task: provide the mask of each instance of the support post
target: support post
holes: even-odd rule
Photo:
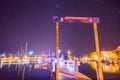
[[[27,56],[27,54],[28,42],[26,42],[25,49],[25,54],[23,54]]]
[[[102,65],[100,57],[101,59],[101,55],[99,43],[98,32],[97,27],[97,23],[93,23],[94,31],[95,40],[96,48],[97,57],[98,57],[97,63],[97,67],[96,71],[97,75],[97,80],[104,80],[103,76]]]
[[[77,59],[75,59],[75,72],[77,73],[78,72],[78,68]]]
[[[56,22],[56,61],[57,59],[56,68],[56,80],[59,80],[60,69],[59,68],[59,22]]]

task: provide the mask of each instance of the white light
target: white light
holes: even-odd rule
[[[18,59],[18,57],[13,58],[16,59]]]
[[[61,53],[61,50],[58,50],[58,53]]]
[[[31,55],[35,52],[31,51],[30,50],[29,55]]]
[[[6,55],[4,54],[0,55],[4,57]]]
[[[63,66],[63,62],[60,61],[60,66],[62,67]]]
[[[26,60],[27,65],[29,62],[29,60]]]
[[[71,67],[70,68],[69,66],[69,70],[72,71],[75,69]]]
[[[43,63],[40,61],[38,61],[38,64]]]
[[[57,63],[57,60],[55,58],[55,63]]]

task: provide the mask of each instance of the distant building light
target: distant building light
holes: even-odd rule
[[[31,55],[35,52],[31,51],[27,54]]]
[[[4,57],[5,57],[5,54],[0,55]]]
[[[61,53],[61,50],[58,50],[58,53]]]
[[[40,61],[38,61],[38,64],[43,63]]]

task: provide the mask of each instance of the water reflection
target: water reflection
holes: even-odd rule
[[[102,64],[103,72],[106,73],[120,73],[120,65],[118,64],[108,64],[104,63]],[[96,66],[97,66],[96,62],[90,62],[89,64],[91,65],[92,69],[96,71]]]
[[[0,66],[0,80],[50,80],[51,76],[50,75],[50,71],[46,68],[44,67],[47,67],[46,64],[44,64],[41,66],[39,65],[38,67],[38,64],[31,64],[17,63],[9,63],[11,64],[7,63],[1,63]]]
[[[23,65],[23,71],[22,76],[22,80],[24,80],[25,72],[25,65]]]
[[[0,68],[4,67],[3,66],[2,62],[0,65]]]
[[[120,73],[120,65],[118,64],[112,65],[114,64],[109,64],[111,65],[103,65],[103,71],[107,73]]]

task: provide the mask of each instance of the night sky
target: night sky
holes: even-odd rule
[[[52,19],[52,16],[61,16],[92,17],[98,17],[100,18],[100,22],[98,25],[99,36],[101,51],[102,49],[109,50],[113,50],[118,46],[120,45],[120,1],[118,0],[0,0],[0,54],[4,53],[2,52],[9,53],[15,53],[19,50],[20,50],[21,46],[25,46],[26,40],[28,43],[28,51],[32,50],[37,54],[41,54],[43,51],[46,55],[48,52],[50,48],[51,52],[55,52],[55,24]],[[60,45],[61,53],[65,53],[67,50],[71,50],[73,56],[74,55],[78,56],[82,56],[90,54],[90,52],[95,51],[95,44],[93,26],[92,24],[71,23],[60,23]]]

